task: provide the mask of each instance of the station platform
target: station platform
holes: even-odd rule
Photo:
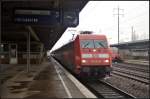
[[[7,73],[11,75],[11,71],[13,75],[5,81],[2,82],[1,87],[1,99],[12,98],[21,98],[25,99],[32,98],[30,99],[37,98],[35,99],[40,98],[95,98],[96,96],[90,92],[90,91],[85,88],[83,88],[81,87],[85,87],[83,85],[78,87],[66,76],[66,73],[59,68],[56,63],[57,62],[45,62],[39,65],[31,65],[30,70],[30,72],[27,72],[25,66],[26,65],[14,66],[13,69],[6,70],[2,73],[8,72]],[[82,92],[81,89],[82,89],[85,92]],[[23,68],[18,68],[18,67],[22,67]],[[10,73],[8,73],[9,71]],[[90,95],[91,93],[91,97]]]

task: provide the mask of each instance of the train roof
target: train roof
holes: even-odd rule
[[[78,35],[79,37],[79,39],[106,39],[106,35],[93,34],[82,34]]]

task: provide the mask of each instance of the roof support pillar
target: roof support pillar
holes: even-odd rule
[[[30,32],[28,32],[27,41],[27,72],[31,71],[30,70]]]
[[[34,30],[31,26],[28,26],[26,27],[34,38],[35,40],[40,41],[39,37],[37,36]]]
[[[0,16],[0,46],[1,44],[1,38],[2,40],[1,36],[2,32],[1,34],[1,21],[2,23],[1,18]],[[2,15],[1,12],[1,7],[2,9],[1,4],[1,0],[0,2],[0,15]]]

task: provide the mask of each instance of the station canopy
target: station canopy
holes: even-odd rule
[[[41,42],[43,43],[46,50],[50,50],[60,37],[67,28],[68,27],[76,27],[79,23],[79,13],[86,4],[89,1],[85,0],[2,0],[1,5],[1,23],[2,28],[1,37],[1,41],[4,42],[23,42],[27,40],[27,33],[30,32],[31,34],[31,41]]]

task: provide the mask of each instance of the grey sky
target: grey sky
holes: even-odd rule
[[[80,32],[78,31],[87,30],[93,31],[96,34],[106,34],[110,44],[112,44],[117,43],[118,31],[117,26],[118,21],[117,19],[117,15],[113,15],[113,14],[117,14],[117,10],[114,10],[114,8],[118,8],[118,5],[120,9],[124,9],[125,10],[120,10],[120,14],[123,14],[125,15],[123,16],[120,15],[120,42],[124,42],[131,41],[131,28],[133,25],[133,28],[137,37],[137,40],[144,39],[149,39],[149,1],[90,1],[82,10],[80,13],[79,18],[80,21],[78,26],[75,28],[68,28],[59,40],[55,45],[52,50],[53,50],[59,47],[68,42],[69,42],[72,37],[72,34],[77,34]]]

